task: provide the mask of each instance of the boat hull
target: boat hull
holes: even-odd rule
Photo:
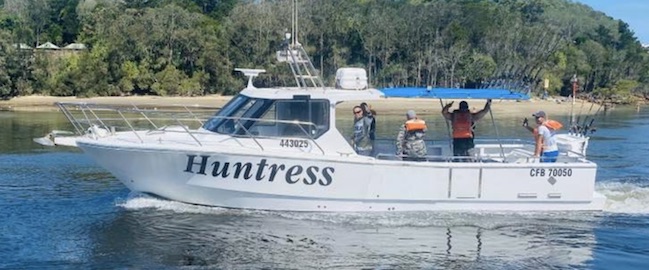
[[[107,169],[131,190],[187,203],[232,208],[295,211],[534,211],[602,210],[606,198],[595,192],[594,187],[597,165],[591,162],[567,163],[495,163],[427,162],[413,162],[377,159],[353,155],[332,156],[294,153],[259,153],[249,149],[225,148],[206,151],[206,148],[186,146],[180,148],[162,144],[121,144],[106,140],[80,139],[76,144],[100,165]]]

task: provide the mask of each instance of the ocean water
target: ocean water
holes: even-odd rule
[[[131,193],[112,176],[75,149],[41,147],[30,140],[54,129],[67,129],[65,119],[57,113],[0,112],[0,269],[260,269],[565,269],[649,269],[649,165],[646,157],[649,153],[649,107],[639,109],[621,108],[596,118],[597,132],[593,134],[588,151],[590,158],[599,164],[596,189],[609,198],[604,212],[493,213],[425,212],[394,213],[305,213],[240,210],[189,205]],[[499,134],[527,137],[519,125],[521,119],[505,119],[498,122]],[[391,138],[398,121],[378,115],[379,137]],[[431,114],[432,133],[442,127]],[[477,134],[494,135],[483,124]],[[444,129],[430,136],[442,136]],[[340,128],[344,130],[348,123],[343,121]]]

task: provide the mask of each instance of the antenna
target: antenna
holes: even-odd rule
[[[259,74],[265,72],[265,70],[263,69],[251,69],[235,68],[235,71],[239,71],[243,73],[244,75],[248,77],[247,89],[253,89],[255,88],[252,82],[255,77],[259,76]]]
[[[278,62],[288,62],[295,79],[297,86],[301,88],[315,87],[318,88],[325,88],[324,83],[318,74],[318,73],[306,52],[302,46],[298,41],[298,4],[297,0],[293,0],[292,14],[291,19],[291,33],[285,33],[282,49],[276,53]]]
[[[298,37],[298,7],[297,0],[293,0],[293,4],[292,21],[292,38],[291,45],[295,46],[296,45],[298,44],[297,35]]]

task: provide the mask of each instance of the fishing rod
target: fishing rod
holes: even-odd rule
[[[575,129],[577,134],[581,132],[582,125],[581,127],[579,124],[582,114],[584,102],[585,101],[581,100],[581,104],[577,118],[574,124],[573,122],[573,125],[575,125]]]
[[[584,137],[586,136],[589,130],[590,130],[591,133],[594,133],[595,132],[595,128],[591,129],[591,127],[593,124],[595,120],[593,117],[590,122],[584,129],[583,133],[582,133]]]
[[[606,99],[603,99],[597,110],[593,115],[589,124],[585,126],[585,127],[582,132],[582,136],[586,136],[589,131],[592,133],[595,132],[596,129],[592,128],[594,122],[600,111],[603,106],[604,108],[604,104],[606,101]]]
[[[579,126],[584,130],[580,130],[579,134],[580,133],[585,132],[585,128],[587,127],[588,118],[591,117],[591,121],[593,118],[592,114],[591,116],[592,109],[595,103],[596,102],[591,102],[591,105],[588,111],[588,112],[584,118],[584,120],[582,124]],[[591,123],[592,125],[592,120]]]

